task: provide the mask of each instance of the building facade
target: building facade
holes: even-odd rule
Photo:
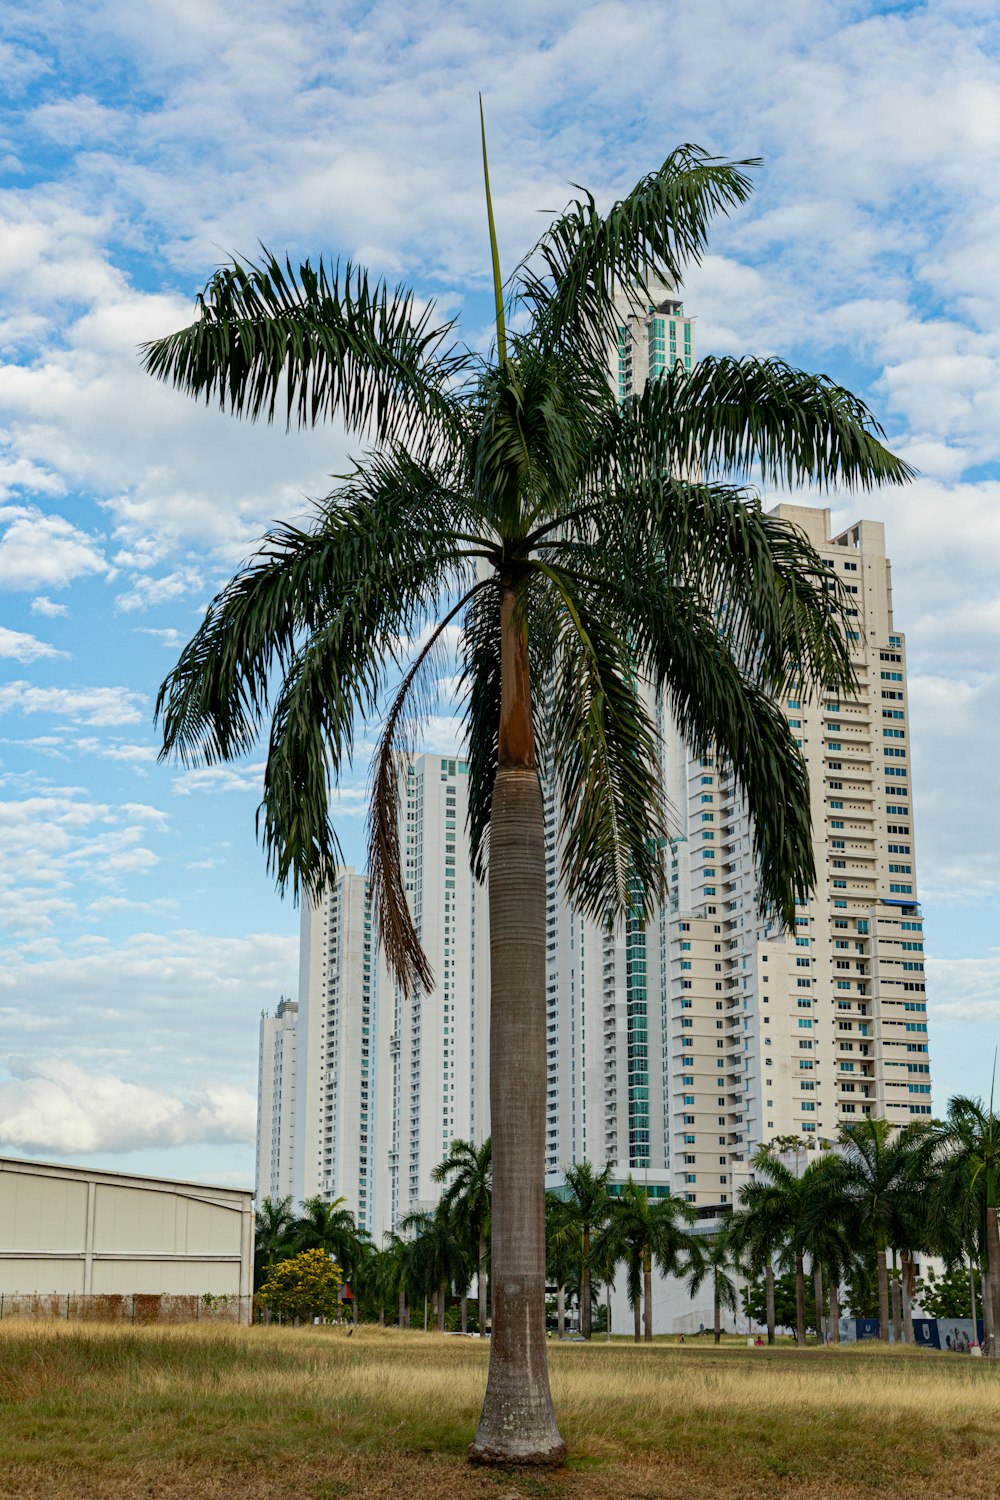
[[[712,759],[689,761],[674,804],[686,808],[684,839],[675,849],[676,906],[667,917],[669,1035],[663,1087],[668,1095],[674,1189],[702,1210],[729,1205],[754,1149],[783,1135],[818,1141],[834,1138],[840,1126],[874,1114],[897,1124],[931,1115],[922,922],[918,896],[906,682],[905,638],[894,624],[890,570],[881,523],[863,521],[832,535],[829,511],[783,504],[776,512],[804,531],[850,592],[850,641],[858,688],[850,698],[810,702],[793,689],[782,705],[809,767],[817,881],[812,897],[798,907],[794,932],[784,933],[757,906],[749,819],[732,781]]]
[[[293,1184],[294,1199],[341,1197],[376,1241],[408,1215],[432,1209],[441,1191],[431,1175],[455,1138],[482,1140],[488,1132],[488,1016],[489,960],[485,892],[470,875],[466,826],[468,777],[466,763],[455,757],[420,755],[407,766],[400,829],[406,889],[416,928],[435,978],[434,990],[404,998],[377,948],[367,880],[345,866],[319,904],[302,908],[300,949],[300,1000]]]
[[[114,1298],[142,1296],[233,1298],[242,1321],[249,1321],[253,1278],[253,1211],[250,1191],[0,1156],[0,1294]]]
[[[297,1080],[297,1040],[298,1004],[282,997],[273,1016],[262,1012],[259,1038],[258,1093],[255,1184],[258,1203],[268,1196],[276,1202],[294,1194],[294,1145]]]

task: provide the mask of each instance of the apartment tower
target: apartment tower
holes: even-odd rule
[[[282,997],[273,1016],[263,1012],[261,1016],[259,1038],[258,1089],[255,1190],[258,1204],[266,1197],[277,1201],[294,1194],[293,1163],[296,1089],[298,1004]]]

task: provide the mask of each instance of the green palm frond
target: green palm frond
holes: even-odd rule
[[[625,404],[620,417],[623,441],[632,444],[636,463],[680,475],[744,479],[757,469],[765,483],[793,487],[806,483],[826,489],[835,484],[866,489],[886,483],[902,484],[912,478],[915,470],[884,447],[884,431],[864,402],[828,377],[804,372],[777,358],[765,359],[702,356],[690,371],[677,366],[647,384],[641,394]]]
[[[297,269],[265,250],[258,264],[235,259],[217,271],[197,299],[198,317],[187,329],[143,345],[143,365],[149,373],[196,397],[251,420],[271,421],[281,407],[289,425],[311,426],[337,415],[351,431],[383,441],[412,441],[421,436],[454,437],[457,413],[447,388],[473,365],[473,357],[449,344],[453,323],[434,324],[432,303],[420,310],[412,292],[401,286],[393,288],[352,264],[304,263]]]
[[[545,569],[560,627],[556,668],[550,684],[541,735],[551,759],[551,773],[564,815],[562,829],[562,877],[580,909],[598,920],[635,913],[646,917],[666,895],[665,850],[668,832],[656,729],[642,701],[631,662],[628,637],[619,631],[623,617],[608,619],[599,590],[584,588],[569,572],[553,567]]]
[[[613,205],[606,215],[599,213],[594,195],[586,191],[555,218],[514,275],[518,294],[530,308],[544,346],[563,345],[605,361],[617,327],[613,299],[616,288],[629,290],[637,308],[646,306],[649,282],[680,283],[685,266],[702,258],[712,217],[746,202],[752,187],[745,170],[759,164],[755,159],[732,163],[713,157],[694,145],[684,145],[673,151],[660,168],[641,179],[627,196]]]

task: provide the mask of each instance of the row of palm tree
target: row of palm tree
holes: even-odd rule
[[[752,1179],[740,1190],[739,1205],[725,1231],[735,1260],[768,1280],[768,1337],[774,1334],[773,1276],[775,1267],[794,1275],[796,1287],[796,1336],[804,1344],[806,1332],[806,1262],[812,1275],[817,1327],[821,1329],[827,1300],[831,1338],[836,1339],[841,1285],[858,1281],[857,1270],[874,1267],[880,1338],[913,1341],[912,1306],[919,1256],[940,1255],[950,1268],[964,1263],[982,1271],[985,1351],[996,1354],[1000,1320],[1000,1241],[997,1236],[997,1190],[1000,1179],[1000,1118],[979,1100],[956,1095],[943,1122],[915,1122],[898,1129],[875,1117],[842,1129],[836,1151],[821,1151],[802,1168],[802,1142],[780,1142],[756,1154]]]
[[[632,1177],[613,1185],[610,1165],[601,1170],[584,1160],[567,1168],[560,1191],[546,1195],[545,1230],[547,1282],[556,1287],[556,1323],[563,1336],[569,1299],[578,1301],[580,1334],[592,1337],[596,1288],[613,1288],[621,1277],[633,1315],[635,1340],[653,1337],[654,1272],[685,1279],[692,1297],[708,1282],[712,1292],[714,1337],[719,1342],[724,1314],[737,1312],[737,1274],[751,1284],[763,1283],[768,1339],[775,1341],[775,1274],[794,1278],[796,1339],[805,1344],[810,1280],[815,1328],[837,1342],[842,1288],[858,1316],[877,1311],[881,1339],[913,1340],[912,1307],[919,1258],[940,1255],[950,1268],[966,1265],[981,1276],[986,1353],[996,1353],[1000,1322],[1000,1246],[997,1241],[997,1191],[1000,1184],[1000,1117],[976,1099],[955,1097],[943,1122],[915,1122],[898,1129],[875,1117],[843,1128],[835,1149],[819,1149],[797,1137],[779,1138],[757,1152],[735,1209],[711,1233],[697,1232],[693,1209],[677,1196],[657,1196]],[[354,1321],[360,1314],[410,1327],[415,1309],[445,1332],[455,1302],[460,1330],[469,1330],[469,1293],[476,1288],[475,1327],[482,1337],[491,1324],[492,1142],[479,1145],[457,1139],[433,1174],[444,1190],[435,1211],[412,1214],[377,1248],[340,1199],[331,1205],[312,1198],[295,1217],[289,1200],[263,1202],[257,1214],[257,1276],[261,1280],[275,1260],[318,1245],[337,1258],[349,1283]]]

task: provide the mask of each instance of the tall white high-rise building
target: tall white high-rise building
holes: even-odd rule
[[[304,907],[301,921],[298,1101],[295,1149],[295,1197],[342,1198],[376,1240],[409,1214],[433,1208],[441,1191],[430,1176],[456,1137],[481,1141],[488,1132],[488,1012],[489,962],[485,891],[470,876],[467,831],[467,763],[454,757],[421,754],[407,767],[400,829],[406,889],[414,922],[435,979],[433,990],[404,998],[376,947],[368,887],[365,878],[346,866],[318,906]]]
[[[379,1013],[379,959],[376,953],[366,879],[344,866],[318,906],[304,901],[301,914],[297,1091],[294,1152],[294,1197],[301,1201],[317,1196],[331,1202],[343,1196],[361,1227],[371,1230],[380,1222],[379,1187],[378,1077],[375,1058]]]
[[[743,800],[712,758],[688,762],[685,788],[679,788],[674,801],[686,809],[685,841],[677,846],[677,907],[666,920],[670,959],[668,1064],[663,1084],[668,1095],[674,1188],[701,1209],[730,1203],[756,1146],[790,1134],[807,1141],[834,1138],[840,1126],[874,1114],[897,1124],[931,1115],[922,922],[917,888],[904,638],[893,621],[891,580],[882,524],[862,520],[834,536],[829,511],[783,504],[776,512],[804,531],[851,594],[850,638],[858,689],[849,697],[810,702],[794,689],[782,706],[809,765],[817,883],[813,895],[798,908],[794,932],[785,933],[758,909],[750,829]]]
[[[273,1016],[262,1012],[259,1038],[258,1095],[256,1153],[256,1198],[259,1204],[266,1196],[277,1202],[294,1194],[293,1167],[293,1150],[296,1107],[297,1032],[298,1004],[282,996]]]

